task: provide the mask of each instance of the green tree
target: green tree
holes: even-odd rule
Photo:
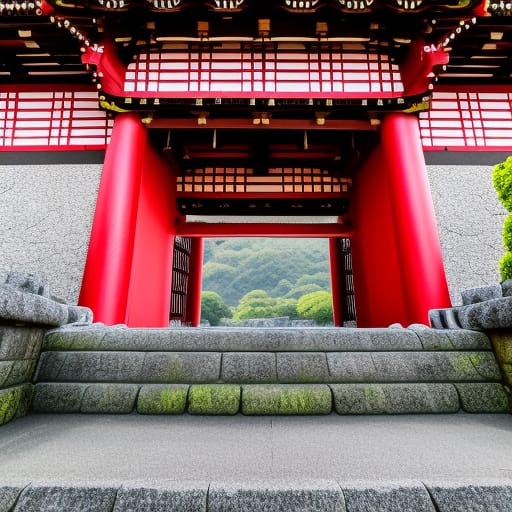
[[[512,211],[512,155],[505,160],[505,161],[494,166],[493,171],[493,183],[499,199],[510,214]],[[503,228],[503,243],[506,251],[500,262],[500,274],[503,281],[512,278],[512,216],[509,215],[505,220]]]
[[[217,326],[220,324],[220,320],[224,318],[231,318],[232,316],[231,310],[228,308],[219,294],[213,291],[203,291],[201,297],[201,320],[208,320],[211,326]]]
[[[233,318],[236,320],[240,320],[254,318],[267,318],[271,316],[275,300],[270,297],[266,291],[262,290],[252,290],[242,297],[234,313]]]
[[[304,284],[306,285],[296,286],[285,295],[286,298],[298,299],[303,296],[314,292],[321,291],[327,291],[323,289],[323,288],[316,284]]]
[[[319,325],[325,325],[333,322],[332,298],[331,293],[324,291],[317,291],[303,296],[298,300],[297,307],[297,311],[300,318],[308,319],[312,319]]]

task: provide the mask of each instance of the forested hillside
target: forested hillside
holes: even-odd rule
[[[229,239],[205,239],[203,290],[218,292],[228,306],[236,307],[243,296],[253,290],[264,290],[273,298],[288,298],[298,300],[302,295],[321,290],[330,291],[329,256],[327,239],[306,239],[233,238]]]

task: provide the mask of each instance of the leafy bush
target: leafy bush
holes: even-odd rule
[[[512,155],[504,161],[494,166],[493,171],[493,183],[499,199],[507,210],[507,211],[512,212]]]
[[[496,165],[493,170],[493,183],[499,199],[507,210],[512,214],[512,155],[503,162]],[[500,261],[500,274],[503,281],[512,278],[512,216],[508,216],[505,220],[503,228],[503,243],[506,250],[507,251]]]
[[[297,311],[300,318],[308,319],[312,319],[319,325],[325,325],[333,322],[332,295],[326,291],[316,291],[302,296],[297,303]]]
[[[220,320],[224,318],[231,318],[232,314],[230,309],[227,307],[222,298],[218,293],[211,291],[203,291],[201,297],[201,320],[207,320],[211,326],[217,326],[220,324]]]

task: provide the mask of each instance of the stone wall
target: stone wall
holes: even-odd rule
[[[492,165],[429,165],[428,171],[440,237],[448,283],[453,304],[461,304],[460,293],[466,289],[496,284],[500,281],[499,270],[499,261],[503,253],[501,233],[506,212],[497,198],[492,183]]]
[[[77,302],[101,170],[101,164],[51,164],[47,165],[0,165],[0,219],[0,260],[3,268],[26,271],[45,275],[54,294],[70,303]],[[438,223],[447,276],[453,303],[460,304],[460,292],[465,289],[499,283],[498,263],[503,251],[501,243],[501,225],[506,214],[496,197],[492,184],[492,165],[445,165],[428,165],[428,170]]]
[[[0,165],[0,219],[0,260],[2,269],[25,271],[46,276],[53,294],[69,303],[76,303],[79,292],[101,171],[101,164],[82,164],[16,165]]]

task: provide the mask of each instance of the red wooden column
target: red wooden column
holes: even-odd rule
[[[339,238],[329,238],[330,269],[333,310],[333,325],[338,327],[343,326],[346,295],[344,275],[344,270],[341,251],[340,242]]]
[[[381,141],[383,156],[386,166],[390,198],[392,207],[400,269],[408,323],[428,323],[428,309],[450,306],[450,301],[439,240],[435,215],[426,170],[417,117],[403,113],[390,113],[384,117],[381,128]]]
[[[131,327],[167,327],[169,323],[172,277],[172,266],[174,247],[174,225],[177,213],[176,208],[176,186],[175,177],[170,166],[148,142],[144,156],[138,204],[132,264],[125,322]]]
[[[187,285],[186,306],[186,311],[185,322],[191,326],[196,327],[200,325],[201,313],[202,272],[203,264],[204,242],[203,238],[197,237],[191,239],[191,249],[189,263],[189,272]]]
[[[82,283],[79,304],[90,307],[93,311],[95,321],[111,324],[125,323],[132,258],[142,165],[146,140],[146,132],[137,114],[124,113],[117,116],[114,124],[111,141],[106,152]]]
[[[379,145],[366,160],[355,176],[351,204],[351,210],[354,232],[351,242],[355,300],[358,327],[386,327],[392,323],[398,322],[407,324],[406,306],[403,291],[399,257],[397,248],[392,206],[389,191],[386,163],[383,159],[382,149]]]

